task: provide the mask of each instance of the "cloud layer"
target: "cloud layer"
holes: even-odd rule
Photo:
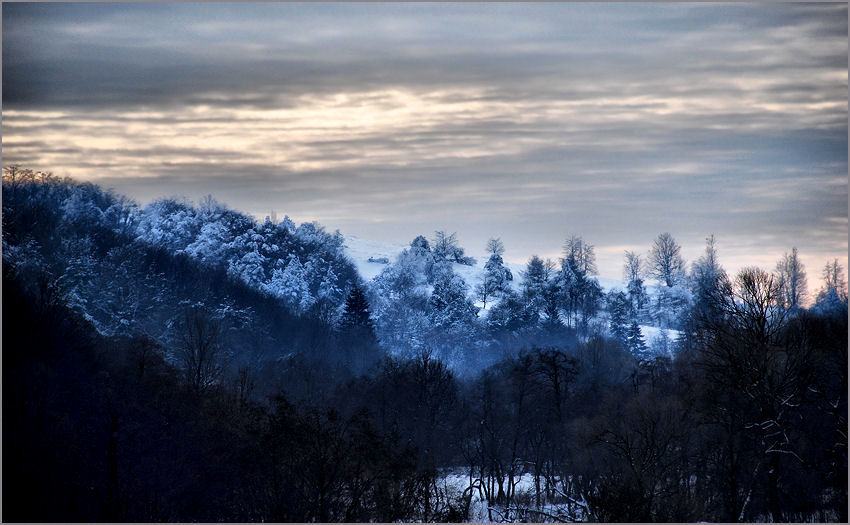
[[[3,164],[18,163],[105,184],[143,201],[178,193],[194,198],[210,193],[233,207],[262,216],[273,210],[367,237],[403,242],[434,229],[456,230],[469,251],[481,251],[488,236],[502,236],[514,261],[536,253],[555,257],[564,238],[576,232],[597,246],[602,274],[618,276],[624,247],[646,250],[657,232],[672,231],[691,258],[698,256],[705,235],[716,233],[724,262],[732,268],[748,263],[772,267],[782,252],[796,245],[813,273],[829,257],[847,258],[847,7],[841,4],[765,5],[683,4],[650,5],[528,4],[399,5],[291,4],[8,4],[3,6]]]

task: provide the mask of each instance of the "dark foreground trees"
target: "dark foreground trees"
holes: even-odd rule
[[[677,359],[636,360],[620,342],[597,337],[569,348],[528,349],[508,358],[473,379],[460,381],[443,363],[426,353],[413,360],[388,359],[365,376],[334,386],[325,401],[309,404],[279,396],[264,400],[246,393],[254,372],[246,371],[244,381],[211,383],[200,389],[181,365],[166,362],[164,349],[147,337],[103,337],[63,304],[50,277],[23,279],[5,267],[3,295],[4,349],[3,374],[4,478],[3,518],[8,521],[430,521],[493,520],[700,521],[844,521],[847,501],[847,306],[796,311],[771,306],[780,290],[771,274],[749,268],[717,289],[712,309],[699,309]],[[451,486],[444,482],[448,473],[461,474],[464,484]],[[472,513],[473,498],[482,500],[484,515]]]
[[[25,283],[8,274],[4,275],[3,300],[4,348],[3,390],[4,521],[391,521],[416,518],[421,490],[414,450],[397,436],[378,430],[370,413],[360,411],[344,417],[334,410],[294,406],[280,396],[269,405],[246,400],[239,386],[206,383],[182,365],[176,368],[164,361],[162,348],[144,338],[107,338],[96,334],[88,323],[59,301],[48,277]],[[188,313],[186,323],[200,323],[187,338],[187,346],[197,351],[215,330],[207,318]]]

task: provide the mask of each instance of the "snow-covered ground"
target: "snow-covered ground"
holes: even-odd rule
[[[509,509],[499,505],[489,507],[482,491],[476,488],[481,484],[476,482],[472,491],[470,505],[469,522],[476,523],[515,521],[522,519],[538,522],[567,521],[569,515],[580,520],[582,516],[581,504],[570,506],[563,504],[546,503],[539,509],[533,506],[535,489],[533,476],[528,473],[524,473],[516,481],[515,500]],[[442,485],[453,494],[465,494],[470,486],[468,474],[461,469],[456,470],[443,475]]]
[[[387,265],[376,262],[369,262],[369,258],[376,259],[386,258],[390,264],[394,262],[398,254],[408,247],[408,245],[396,244],[389,243],[364,239],[351,235],[345,235],[345,253],[355,265],[361,277],[367,282],[371,280],[381,272]]]

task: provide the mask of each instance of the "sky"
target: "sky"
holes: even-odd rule
[[[594,246],[601,276],[620,277],[624,249],[646,254],[658,233],[671,232],[689,263],[701,254],[707,235],[715,234],[720,260],[730,273],[750,264],[772,270],[783,253],[797,246],[814,293],[825,261],[838,258],[846,268],[848,247],[848,16],[846,4],[317,4],[167,4],[7,4],[2,5],[3,162],[101,184],[141,202],[177,195],[196,201],[209,194],[232,208],[263,218],[272,212],[365,238],[400,243],[441,230],[455,232],[468,253],[483,253],[488,237],[501,237],[508,261],[523,262],[533,254],[556,259],[566,238],[577,234]]]

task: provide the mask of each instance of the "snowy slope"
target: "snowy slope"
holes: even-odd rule
[[[344,247],[346,256],[354,263],[360,276],[367,282],[371,280],[381,272],[386,265],[375,262],[369,262],[370,258],[376,259],[385,258],[392,264],[398,256],[408,245],[394,244],[364,239],[351,235],[344,235],[345,241]]]

